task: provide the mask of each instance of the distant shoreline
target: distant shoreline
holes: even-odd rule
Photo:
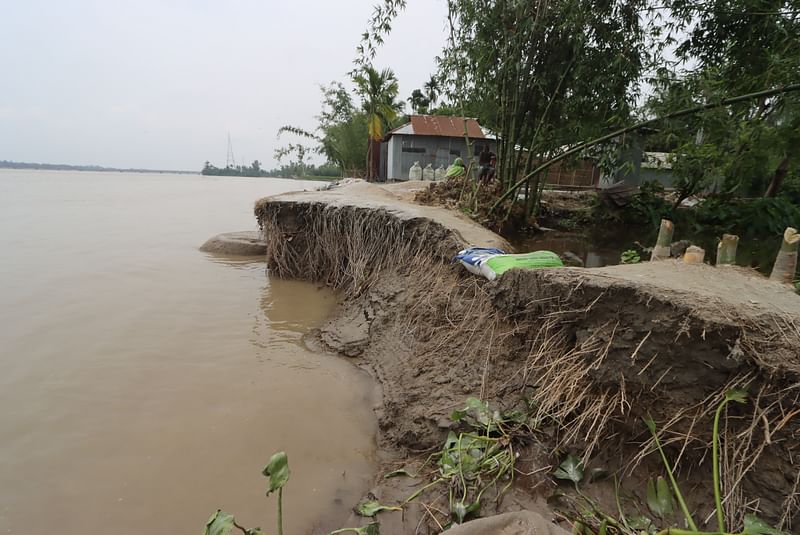
[[[7,161],[3,160],[0,163],[0,169],[35,170],[77,171],[116,172],[145,173],[152,173],[193,174],[200,174],[199,171],[173,170],[166,170],[135,168],[120,168],[106,167],[94,165],[80,165],[58,164],[34,163]]]

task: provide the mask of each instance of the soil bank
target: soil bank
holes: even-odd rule
[[[555,520],[557,514],[543,502],[556,486],[549,473],[565,452],[573,452],[590,465],[617,473],[627,494],[626,508],[643,503],[644,484],[651,475],[663,475],[643,418],[653,418],[698,517],[711,525],[710,432],[714,409],[730,388],[748,390],[748,404],[728,407],[723,434],[723,486],[728,517],[739,520],[751,510],[786,530],[798,527],[800,472],[800,418],[796,409],[800,388],[800,296],[748,270],[667,261],[596,269],[572,268],[510,271],[493,283],[476,278],[449,261],[455,252],[469,245],[505,247],[505,240],[448,209],[411,204],[409,192],[420,184],[389,186],[355,183],[325,191],[286,194],[260,200],[254,210],[264,233],[268,267],[274,275],[319,281],[341,290],[342,300],[333,318],[317,333],[321,342],[371,371],[382,386],[379,441],[387,470],[416,464],[441,443],[453,424],[449,415],[469,397],[483,398],[499,409],[525,404],[542,425],[526,439],[516,467],[522,473],[513,492],[500,501],[484,504],[479,515],[532,508]],[[442,518],[425,506],[412,502],[403,514],[381,513],[382,533],[436,533]],[[378,476],[373,493],[384,502],[408,497],[422,480],[385,480]],[[587,489],[603,506],[611,497],[602,483]]]

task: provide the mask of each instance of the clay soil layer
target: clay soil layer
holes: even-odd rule
[[[324,191],[282,195],[260,200],[254,208],[266,241],[268,267],[275,276],[318,280],[341,290],[342,300],[336,313],[317,335],[324,344],[371,371],[383,387],[379,441],[388,469],[413,463],[440,445],[453,425],[449,416],[469,397],[483,398],[499,409],[525,404],[538,422],[550,422],[527,437],[517,469],[536,476],[521,477],[510,497],[480,510],[481,517],[504,511],[535,508],[552,519],[554,514],[542,501],[555,487],[545,467],[557,464],[564,452],[574,452],[589,466],[600,466],[615,473],[634,496],[643,496],[646,479],[664,473],[642,418],[653,418],[699,519],[712,529],[709,443],[713,413],[726,391],[736,388],[748,391],[747,404],[727,407],[722,438],[723,487],[727,517],[740,522],[746,512],[753,512],[786,530],[800,528],[800,455],[798,403],[800,367],[800,298],[788,288],[747,270],[668,261],[592,269],[571,268],[510,271],[492,283],[475,277],[450,261],[455,252],[469,245],[505,247],[504,240],[461,215],[443,208],[416,205],[408,200],[417,183],[386,187],[357,183]],[[406,514],[382,519],[382,533],[413,533],[421,527],[438,532],[432,513],[412,504]],[[377,476],[374,494],[390,501],[413,488]],[[604,504],[603,488],[596,487],[597,500]]]

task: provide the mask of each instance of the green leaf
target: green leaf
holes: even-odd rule
[[[345,533],[354,533],[357,535],[380,535],[380,523],[374,522],[365,526],[357,528],[344,528],[332,531],[328,535],[335,535]]]
[[[246,535],[264,535],[261,529],[257,527],[258,528],[248,529],[246,531]]]
[[[656,481],[649,479],[647,485],[647,504],[649,509],[655,514],[662,518],[674,512],[674,503],[672,498],[672,494],[670,490],[667,482],[663,477],[659,476]]]
[[[584,473],[583,465],[579,458],[571,454],[569,454],[565,460],[561,463],[554,473],[554,478],[571,481],[576,485],[583,479]]]
[[[466,400],[464,409],[456,410],[451,414],[451,420],[454,422],[458,422],[470,415],[479,424],[486,427],[490,426],[493,422],[493,414],[489,407],[488,402],[483,401],[473,397],[471,397]]]
[[[637,531],[648,531],[649,527],[653,525],[651,519],[644,516],[635,516],[627,519],[627,523],[630,528]]]
[[[742,404],[746,403],[748,393],[746,391],[738,389],[733,389],[725,392],[725,401],[733,401]]]
[[[772,527],[764,521],[754,515],[749,514],[745,515],[744,524],[744,529],[741,535],[788,535],[787,533],[776,529]]]
[[[234,528],[234,515],[218,510],[213,514],[211,515],[206,524],[205,527],[204,535],[229,535]]]
[[[269,487],[267,491],[267,496],[271,493],[283,487],[289,479],[290,474],[288,464],[288,455],[284,452],[278,452],[271,457],[269,462],[262,472],[263,475],[269,478]]]
[[[451,507],[451,514],[455,517],[457,524],[462,524],[467,516],[480,508],[480,502],[476,501],[467,506],[462,502],[459,501],[454,503]]]
[[[355,512],[361,516],[372,517],[380,511],[398,511],[403,509],[397,506],[388,506],[380,504],[377,500],[370,500],[359,503],[355,509]]]
[[[656,435],[656,426],[655,422],[652,417],[648,414],[648,416],[642,419],[652,434]]]

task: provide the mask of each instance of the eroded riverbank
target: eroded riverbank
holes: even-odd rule
[[[378,414],[386,468],[419,465],[421,451],[434,451],[457,424],[449,418],[470,397],[482,398],[503,409],[525,404],[539,425],[520,445],[520,484],[511,498],[482,504],[480,514],[535,507],[556,516],[541,501],[553,491],[552,469],[567,451],[619,475],[634,507],[648,474],[658,470],[658,460],[646,454],[651,444],[642,417],[653,416],[671,455],[682,457],[678,468],[700,517],[709,519],[708,454],[710,415],[727,388],[747,388],[751,400],[745,408],[731,410],[724,438],[726,503],[732,519],[739,518],[756,497],[760,515],[785,528],[797,517],[798,466],[795,461],[798,427],[792,408],[798,400],[800,298],[785,288],[743,270],[684,265],[673,262],[592,270],[576,269],[514,271],[489,284],[448,263],[453,253],[465,245],[496,245],[500,238],[442,208],[418,207],[377,186],[359,184],[328,192],[284,195],[259,201],[255,211],[266,237],[268,266],[278,276],[313,279],[340,289],[344,298],[333,318],[319,331],[322,342],[370,369],[383,386],[383,402]],[[380,514],[387,533],[412,533],[421,524],[433,533],[450,516],[435,495],[409,504],[403,515]],[[374,493],[389,502],[413,488],[413,482],[389,483],[377,478]],[[612,498],[600,482],[588,490],[601,501]]]

